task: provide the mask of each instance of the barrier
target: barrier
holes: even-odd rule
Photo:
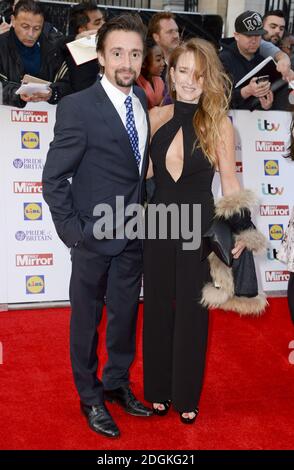
[[[0,171],[0,210],[2,225],[0,236],[0,304],[30,303],[62,301],[68,300],[68,288],[70,273],[70,260],[69,251],[58,238],[52,222],[48,207],[42,198],[41,175],[50,141],[52,140],[55,117],[55,107],[44,103],[30,103],[24,110],[0,105],[0,136],[1,148]],[[277,261],[276,254],[288,220],[291,207],[294,203],[294,191],[293,178],[294,164],[282,156],[286,153],[289,136],[290,114],[285,112],[239,111],[232,111],[230,115],[236,131],[236,141],[237,171],[243,185],[254,190],[261,199],[256,223],[270,241],[266,255],[257,259],[261,287],[266,291],[281,291],[286,290],[288,275],[284,265]],[[214,195],[220,194],[219,176],[215,176],[213,187]]]

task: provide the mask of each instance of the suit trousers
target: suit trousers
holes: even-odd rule
[[[111,390],[129,383],[129,370],[135,355],[135,340],[138,305],[142,275],[142,247],[139,240],[129,241],[124,250],[116,256],[110,256],[87,250],[82,243],[72,249],[72,271],[70,285],[70,300],[72,310],[70,328],[70,350],[72,367],[75,384],[82,402],[88,405],[98,405],[103,403],[103,390]],[[107,320],[106,343],[108,358],[102,374],[102,381],[97,377],[98,361],[97,349],[98,343],[98,333],[97,329],[101,319],[105,296],[107,308]]]

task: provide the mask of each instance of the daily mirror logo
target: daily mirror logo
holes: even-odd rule
[[[12,110],[11,113],[11,121],[14,122],[38,123],[48,123],[48,112],[44,111],[34,111],[16,110]]]
[[[17,254],[16,257],[16,266],[18,267],[39,266],[52,266],[53,264],[53,254],[51,253],[45,253],[41,254]]]
[[[263,216],[289,216],[289,206],[287,205],[261,205],[260,208],[260,215]]]
[[[281,141],[256,141],[256,151],[259,152],[284,152],[286,151],[286,147],[285,142]]]
[[[265,274],[265,278],[266,282],[288,282],[290,275],[288,271],[266,271]]]
[[[13,185],[13,192],[16,194],[41,194],[42,192],[42,183],[40,182],[14,182]]]

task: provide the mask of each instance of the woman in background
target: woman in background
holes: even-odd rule
[[[164,69],[165,64],[163,55],[161,49],[152,39],[147,39],[147,50],[145,58],[142,66],[141,73],[137,80],[137,84],[144,90],[147,98],[148,104],[148,109],[151,109],[155,106],[160,106],[163,99],[164,85],[161,75]]]

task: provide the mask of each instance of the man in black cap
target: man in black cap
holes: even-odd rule
[[[234,34],[235,40],[232,44],[225,46],[220,54],[220,58],[226,71],[230,76],[233,82],[233,87],[248,73],[265,59],[258,52],[260,46],[261,38],[265,31],[263,28],[261,15],[257,12],[253,11],[246,11],[237,17],[235,21],[235,32]],[[243,87],[233,88],[232,100],[231,107],[237,109],[252,109],[252,103],[254,98],[259,99],[259,108],[266,110],[271,108],[273,101],[273,94],[270,88],[271,84],[269,80],[261,81],[257,77],[253,77],[247,85]]]

